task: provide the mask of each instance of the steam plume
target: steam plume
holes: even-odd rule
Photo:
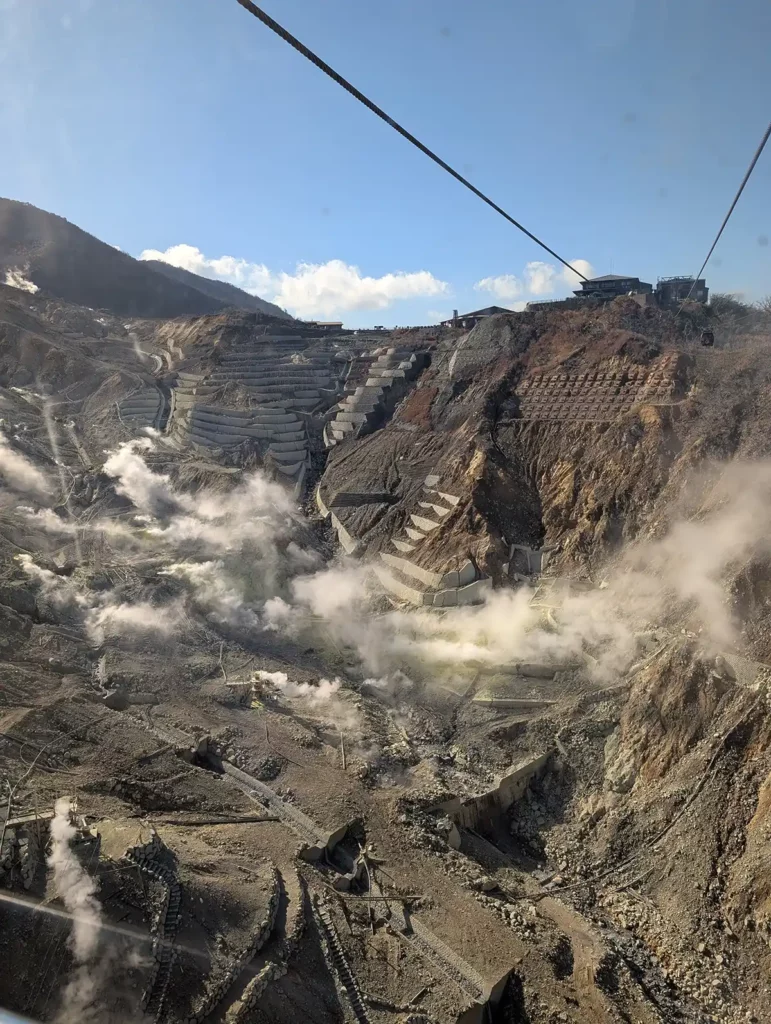
[[[9,488],[20,493],[26,493],[43,499],[50,496],[51,488],[44,474],[19,452],[10,446],[5,436],[0,432],[0,476]]]

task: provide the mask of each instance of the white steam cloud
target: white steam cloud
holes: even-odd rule
[[[12,287],[26,292],[32,294],[36,294],[40,288],[24,275],[28,272],[19,268],[14,268],[6,271],[4,282],[6,286]]]
[[[532,606],[529,589],[494,591],[483,606],[448,608],[439,614],[427,609],[394,610],[379,614],[372,609],[373,581],[368,565],[349,560],[323,567],[286,492],[257,472],[228,492],[203,491],[195,495],[177,489],[168,476],[153,472],[143,459],[149,440],[122,446],[105,463],[118,491],[131,499],[142,514],[133,528],[126,524],[106,537],[130,559],[152,560],[157,575],[178,583],[161,606],[147,601],[147,592],[128,599],[117,590],[87,595],[73,578],[62,578],[23,555],[18,558],[27,573],[38,580],[43,598],[80,615],[94,644],[109,636],[140,632],[166,637],[197,616],[217,627],[252,636],[265,629],[299,641],[345,648],[359,660],[359,676],[391,701],[403,697],[413,678],[429,681],[470,666],[512,666],[519,662],[548,662],[551,666],[583,665],[600,680],[614,680],[639,656],[641,634],[653,628],[687,622],[700,631],[703,643],[721,650],[738,639],[724,582],[729,573],[752,558],[771,554],[766,510],[771,502],[771,463],[728,464],[705,497],[697,519],[679,518],[662,538],[631,544],[608,569],[603,587],[557,596],[550,611]],[[340,717],[349,703],[336,678],[315,685],[265,676],[282,696],[325,706]]]
[[[54,818],[50,821],[51,843],[47,864],[53,871],[57,893],[73,920],[69,943],[76,969],[66,985],[62,998],[62,1011],[57,1020],[75,1023],[83,1020],[85,1012],[92,1006],[99,987],[101,972],[94,970],[102,919],[101,907],[96,897],[96,883],[81,864],[72,848],[72,842],[76,835],[76,830],[71,821],[72,804],[69,798],[63,797],[56,801]]]
[[[353,701],[351,694],[346,694],[339,678],[330,679],[320,678],[316,684],[292,681],[285,672],[260,670],[255,673],[255,681],[272,686],[274,695],[286,699],[299,701],[308,712],[321,723],[345,733],[348,739],[356,744],[356,753],[369,757],[376,749],[368,736],[363,713]]]
[[[50,496],[51,488],[44,474],[22,454],[10,446],[6,437],[0,432],[0,478],[9,489],[41,498]]]
[[[450,608],[441,613],[412,608],[373,616],[368,608],[368,570],[360,564],[332,567],[294,581],[289,599],[278,598],[266,603],[263,617],[272,628],[298,635],[313,621],[323,622],[336,643],[355,648],[365,669],[385,681],[411,665],[443,672],[464,664],[502,666],[525,662],[545,662],[552,665],[583,665],[596,677],[607,682],[625,671],[638,655],[640,634],[666,624],[678,627],[684,620],[699,631],[703,643],[717,651],[739,641],[726,586],[726,576],[752,558],[771,556],[771,539],[766,512],[771,502],[771,463],[729,463],[708,496],[708,509],[696,520],[678,519],[661,539],[631,544],[608,569],[603,587],[565,593],[556,600],[546,623],[544,609],[533,606],[529,589],[493,591],[484,605]]]
[[[264,602],[279,595],[297,575],[317,569],[322,562],[314,548],[302,544],[304,528],[287,491],[258,472],[247,475],[238,486],[226,492],[203,490],[195,494],[176,489],[168,475],[152,471],[144,456],[153,449],[153,440],[145,438],[122,444],[105,459],[104,472],[113,478],[116,492],[130,500],[138,512],[131,522],[100,518],[77,526],[78,530],[108,542],[119,561],[139,566],[151,562],[149,578],[165,576],[180,582],[182,591],[158,603],[147,600],[147,594],[119,587],[91,593],[78,576],[65,576],[37,564],[28,553],[17,557],[24,572],[39,584],[39,600],[59,612],[80,619],[91,643],[98,646],[110,637],[133,634],[161,638],[190,627],[189,617],[198,613],[217,627],[252,631],[265,628],[261,616]],[[72,536],[76,527],[49,510],[22,509],[30,522],[54,535]]]
[[[307,701],[310,706],[325,705],[340,691],[341,683],[339,679],[320,679],[317,685],[291,681],[286,673],[280,671],[274,672],[260,670],[255,673],[258,681],[271,683],[282,696],[289,698],[301,698]]]

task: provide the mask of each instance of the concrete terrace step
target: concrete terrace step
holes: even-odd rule
[[[331,368],[327,365],[310,365],[299,363],[294,363],[261,365],[249,360],[236,362],[221,363],[210,372],[246,372],[271,376],[286,376],[290,377],[308,375],[331,375]]]
[[[406,376],[406,371],[396,367],[370,367],[370,377],[379,377],[386,381],[390,378],[398,378],[400,379]]]
[[[404,579],[399,577],[398,571],[391,570],[382,565],[374,564],[372,568],[374,572],[384,589],[392,596],[416,606],[433,605],[433,594],[421,589]]]
[[[270,436],[266,437],[265,433],[256,428],[235,428],[213,424],[192,419],[189,425],[190,430],[205,436],[237,439],[239,443],[247,439],[260,440],[271,440]]]
[[[438,496],[440,498],[446,503],[455,507],[459,504],[461,499],[459,497],[428,487],[422,488],[429,494]]]
[[[238,381],[248,381],[254,386],[259,386],[268,389],[279,386],[290,387],[320,387],[335,388],[336,379],[325,373],[315,373],[307,372],[294,374],[268,375],[252,368],[233,368],[235,369],[214,371],[208,380],[215,383]]]
[[[301,360],[291,357],[258,357],[247,355],[234,355],[219,359],[213,368],[232,368],[253,367],[256,371],[269,372],[299,371],[328,372],[338,376],[338,369],[326,359]]]
[[[406,559],[381,551],[380,558],[392,569],[396,569],[404,576],[417,581],[428,588],[437,589],[442,588],[443,574],[422,568],[417,564]]]
[[[392,566],[387,567],[375,564],[373,570],[386,591],[398,599],[420,607],[433,607],[440,608],[482,603],[492,588],[492,580],[488,578],[477,580],[460,587],[450,587],[440,590],[425,589],[421,584]]]
[[[410,519],[417,528],[427,533],[440,528],[441,523],[427,518],[417,514],[411,513],[410,515]]]
[[[267,392],[246,386],[250,393],[250,397],[254,398],[262,408],[268,410],[283,406],[287,411],[291,411],[296,402],[312,404],[317,404],[321,399],[321,394],[317,397],[308,397],[307,392],[296,394],[292,390],[282,389],[272,392]]]
[[[378,399],[364,399],[348,398],[338,405],[340,412],[372,413],[378,411],[382,408],[382,402]]]
[[[276,463],[278,471],[287,476],[295,477],[300,474],[305,464],[304,461],[289,464]]]
[[[160,393],[156,391],[151,392],[139,393],[129,396],[120,403],[124,406],[143,406],[157,404],[160,400]]]
[[[319,389],[326,389],[331,390],[329,378],[302,378],[286,381],[266,380],[260,377],[254,377],[243,375],[234,375],[226,377],[210,378],[215,385],[238,384],[242,386],[261,393],[273,395],[294,394],[296,390]]]
[[[426,538],[427,534],[418,531],[413,528],[409,527],[405,527],[405,532],[410,539],[414,541],[418,542]]]
[[[459,569],[446,570],[441,572],[424,568],[414,561],[381,552],[380,557],[390,568],[395,569],[404,577],[418,581],[426,586],[435,590],[455,589],[466,586],[477,579],[477,571],[475,566],[468,558]]]
[[[145,415],[154,416],[158,411],[161,402],[153,404],[141,404],[137,403],[130,405],[121,405],[121,412],[124,417],[129,416],[141,416]]]
[[[266,411],[260,407],[250,410],[239,410],[201,405],[197,410],[203,414],[215,415],[224,414],[236,419],[240,419],[250,422],[255,422],[260,419],[272,423],[296,423],[300,422],[295,414],[274,410]]]
[[[228,435],[217,432],[203,433],[191,427],[190,432],[190,438],[206,445],[226,448],[237,446],[247,440],[249,436],[241,435]]]
[[[187,440],[210,449],[215,448],[223,447],[223,446],[211,438],[197,433],[191,430],[186,435],[178,439],[183,440]],[[243,439],[242,437],[232,444],[225,445],[224,447],[232,447],[237,443],[241,443]]]
[[[381,398],[384,393],[384,388],[380,385],[375,386],[361,385],[362,386],[357,386],[350,396],[351,397],[359,397],[363,398],[370,397]]]
[[[298,464],[304,460],[307,450],[304,448],[299,451],[277,451],[271,446],[268,450],[271,455],[277,462],[284,463],[291,465]]]
[[[305,443],[306,435],[300,432],[289,432],[285,433],[275,430],[270,430],[263,426],[234,426],[222,425],[192,418],[189,422],[190,428],[204,434],[220,433],[243,439],[249,438],[259,440],[284,442],[295,444]]]
[[[391,543],[400,551],[404,553],[408,553],[415,550],[415,545],[407,542],[391,538]]]
[[[270,446],[272,451],[288,452],[293,451],[301,451],[307,449],[306,440],[304,437],[300,439],[288,441],[273,441]]]
[[[433,511],[437,516],[444,517],[451,513],[453,509],[446,508],[432,503],[419,501],[418,503],[419,507],[425,509]]]
[[[392,504],[394,501],[394,496],[387,492],[352,492],[338,491],[329,501],[329,508],[356,507],[374,504]]]
[[[195,385],[188,385],[182,384],[178,385],[173,389],[173,393],[179,395],[193,395],[204,396],[216,393],[218,389],[216,385],[199,384]]]
[[[299,421],[280,418],[272,419],[264,414],[248,420],[232,417],[226,414],[218,415],[205,412],[196,407],[192,411],[192,415],[196,420],[212,424],[238,428],[271,427],[278,425],[283,425],[296,429],[300,426]]]
[[[370,413],[364,412],[358,412],[344,411],[338,413],[334,421],[335,424],[339,424],[348,423],[356,425],[363,425],[371,422],[374,416]]]

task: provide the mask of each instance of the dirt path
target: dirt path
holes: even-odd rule
[[[590,1007],[594,1018],[598,1022],[616,1019],[609,1003],[595,983],[595,971],[605,951],[604,945],[593,933],[581,915],[551,897],[546,897],[539,902],[538,907],[540,913],[554,923],[558,929],[570,939],[574,961],[572,976],[576,991],[583,1006]]]

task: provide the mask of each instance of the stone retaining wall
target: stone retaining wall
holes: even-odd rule
[[[150,842],[129,848],[123,858],[125,862],[136,865],[149,881],[158,883],[164,892],[162,907],[151,927],[153,938],[152,948],[153,962],[150,979],[141,999],[141,1005],[146,1014],[156,1020],[161,1016],[163,1004],[176,954],[173,945],[180,919],[181,888],[173,872],[158,859],[165,847],[154,830]]]

